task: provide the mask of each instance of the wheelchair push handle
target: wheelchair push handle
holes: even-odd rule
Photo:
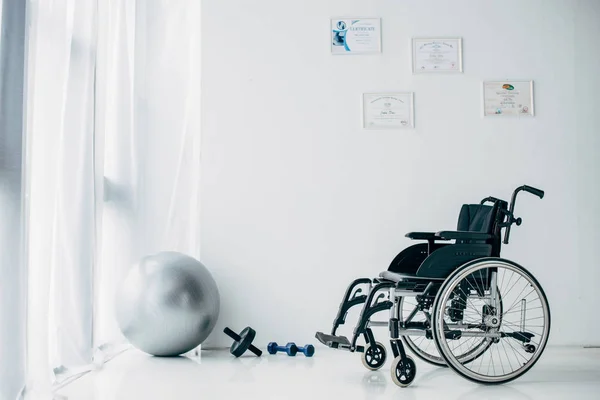
[[[520,188],[523,188],[521,189],[537,196],[541,199],[544,197],[544,191],[527,185],[524,185]]]
[[[541,199],[543,198],[545,193],[543,190],[532,187],[527,185],[524,185],[519,187],[513,192],[509,209],[507,217],[508,219],[506,226],[505,234],[503,243],[508,244],[509,242],[510,232],[512,224],[516,223],[518,227],[522,222],[522,218],[514,218],[514,211],[516,200],[517,194],[521,191],[525,191],[537,196]]]

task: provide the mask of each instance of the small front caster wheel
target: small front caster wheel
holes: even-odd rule
[[[535,346],[531,344],[526,344],[528,345],[524,345],[524,350],[528,353],[534,353],[536,349],[536,347]]]
[[[402,360],[401,356],[397,356],[394,360],[391,366],[391,375],[393,382],[397,385],[401,387],[406,387],[410,385],[413,381],[416,375],[417,370],[416,365],[414,361],[410,356],[406,356],[406,360]]]
[[[376,342],[374,346],[370,345],[367,347],[362,355],[362,362],[365,367],[370,370],[375,371],[381,368],[384,364],[386,360],[386,350],[384,345],[380,342]]]

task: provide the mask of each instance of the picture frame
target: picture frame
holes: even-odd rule
[[[414,114],[414,92],[394,92],[380,93],[370,92],[362,94],[362,129],[369,129],[393,130],[398,129],[412,129],[415,127]]]
[[[432,73],[463,73],[463,62],[462,37],[414,37],[411,39],[412,61],[412,68],[413,74]]]
[[[382,50],[381,40],[382,38],[381,27],[381,18],[366,18],[339,17],[330,19],[330,50],[332,55],[380,54]]]
[[[534,89],[533,80],[508,80],[483,81],[482,86],[482,111],[484,117],[499,117],[503,116],[530,117],[535,116],[534,93]]]

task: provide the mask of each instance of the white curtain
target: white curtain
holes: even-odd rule
[[[0,400],[14,399],[25,382],[25,353],[26,271],[23,247],[24,221],[24,202],[23,157],[22,148],[24,143],[23,124],[24,43],[25,31],[25,7],[23,3],[12,0],[0,0]]]
[[[27,308],[18,313],[19,321],[27,324],[27,385],[20,395],[25,398],[48,398],[56,387],[87,371],[99,367],[127,345],[114,320],[115,291],[130,266],[143,255],[165,250],[176,250],[199,258],[200,112],[200,0],[27,0],[26,80],[24,85],[27,188],[27,298],[18,303]],[[24,364],[22,351],[7,361],[0,358],[0,372],[4,366]],[[10,396],[0,398],[13,400],[14,387]],[[3,11],[8,0],[0,0]],[[0,321],[4,310],[0,303]]]
[[[100,268],[96,271],[97,302],[95,331],[97,344],[110,349],[109,345],[123,340],[114,318],[115,290],[130,266],[142,256],[164,250],[181,251],[198,259],[199,255],[200,116],[200,0],[175,1],[159,0],[134,2],[114,1],[99,2],[101,23],[98,59],[99,94],[97,108],[98,132],[103,150],[104,202],[101,224]]]
[[[95,266],[95,216],[94,119],[96,36],[96,0],[91,0],[28,1],[29,31],[27,76],[27,136],[29,143],[29,264],[28,341],[30,390],[45,391],[50,384],[60,382],[79,368],[92,362],[93,273]]]

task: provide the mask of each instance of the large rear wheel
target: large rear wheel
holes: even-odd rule
[[[510,261],[497,258],[488,258],[467,263],[450,275],[439,290],[433,309],[432,322],[433,336],[438,350],[448,366],[464,377],[475,382],[493,384],[505,383],[517,378],[529,370],[538,360],[546,346],[550,329],[550,311],[546,296],[536,279],[522,267]],[[481,354],[469,361],[465,361],[464,354],[474,351]],[[479,352],[483,340],[487,345],[484,352]]]

